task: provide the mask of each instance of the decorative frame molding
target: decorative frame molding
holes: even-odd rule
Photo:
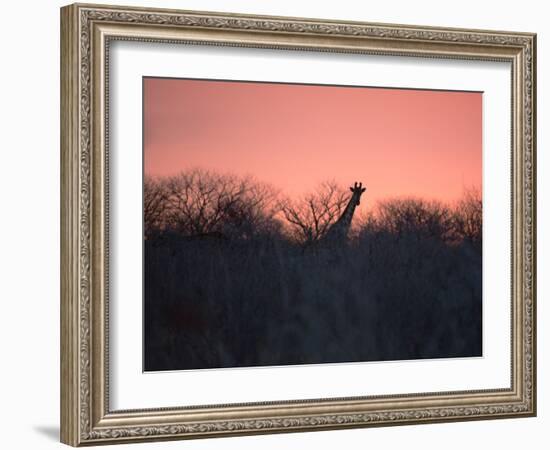
[[[536,38],[535,34],[304,19],[76,4],[61,8],[61,441],[74,446],[135,441],[331,429],[336,428],[530,416],[536,415],[536,157],[535,103],[536,72]],[[115,39],[285,49],[463,59],[509,61],[512,66],[512,376],[512,386],[507,389],[281,402],[133,411],[110,411],[108,394],[108,301],[107,234],[108,220],[107,171],[108,145],[107,74],[109,42]]]

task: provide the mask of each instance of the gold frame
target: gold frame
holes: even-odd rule
[[[536,415],[536,267],[536,204],[535,139],[536,34],[526,33],[442,28],[200,12],[75,4],[61,8],[61,441],[74,446],[168,439],[191,438],[466,420],[530,416]],[[512,67],[512,325],[512,385],[506,389],[280,402],[147,410],[113,411],[109,410],[108,369],[107,228],[108,224],[106,188],[108,181],[106,170],[108,150],[107,72],[109,42],[115,39],[307,50],[462,59],[509,61]]]

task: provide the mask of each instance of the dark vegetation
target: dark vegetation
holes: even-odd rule
[[[146,179],[144,188],[145,370],[161,370],[325,363],[475,356],[481,355],[482,255],[482,206],[479,192],[468,191],[460,202],[452,206],[412,198],[391,200],[378,204],[370,214],[355,218],[348,241],[326,244],[323,237],[345,208],[350,194],[333,183],[323,183],[315,193],[293,202],[283,198],[272,188],[252,179],[192,170],[168,179]]]

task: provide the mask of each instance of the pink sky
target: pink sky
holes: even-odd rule
[[[172,175],[186,169],[199,167],[224,173],[251,174],[258,180],[272,184],[285,194],[295,196],[310,192],[323,180],[334,180],[346,187],[360,180],[367,189],[361,204],[373,205],[380,199],[409,195],[452,202],[460,197],[465,188],[482,186],[482,93],[370,88],[151,78],[145,78],[144,83],[144,142],[145,174],[155,176]]]

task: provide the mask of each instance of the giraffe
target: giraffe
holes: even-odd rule
[[[355,182],[353,187],[349,187],[352,195],[346,207],[341,215],[338,219],[328,230],[323,238],[323,241],[332,242],[341,242],[347,239],[353,216],[356,208],[360,203],[360,197],[366,189],[362,187],[362,183]]]

